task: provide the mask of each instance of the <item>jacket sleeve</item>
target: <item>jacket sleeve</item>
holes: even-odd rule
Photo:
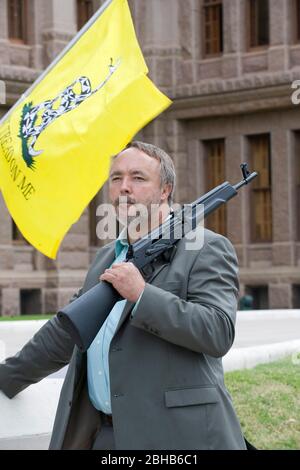
[[[234,327],[236,315],[238,291],[238,271],[236,254],[230,242],[225,237],[217,236],[201,248],[189,273],[187,300],[183,300],[174,293],[166,291],[159,287],[147,283],[130,325],[140,328],[169,342],[199,353],[204,353],[216,357],[222,357],[229,351],[234,339]]]
[[[0,366],[0,388],[7,397],[12,398],[20,392],[30,385],[38,382],[52,373],[53,373],[69,363],[74,347],[74,343],[66,332],[62,328],[56,316],[47,322],[19,352],[14,356],[6,359]],[[80,294],[81,290],[72,297],[71,301],[76,299]]]

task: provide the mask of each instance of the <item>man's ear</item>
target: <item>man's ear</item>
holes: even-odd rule
[[[170,184],[164,184],[164,185],[161,190],[161,202],[167,202],[169,196],[172,191],[172,185]]]

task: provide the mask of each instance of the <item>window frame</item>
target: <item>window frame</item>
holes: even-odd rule
[[[28,33],[29,29],[28,20],[29,16],[28,11],[29,11],[28,0],[7,0],[7,23],[8,39],[10,43],[24,45],[28,44]],[[11,36],[11,29],[13,29],[17,26],[15,25],[12,27],[13,20],[11,20],[11,8],[10,4],[12,3],[22,5],[23,5],[22,10],[18,13],[20,13],[22,26],[21,25],[22,31],[20,35],[22,37],[17,37]]]
[[[247,50],[250,52],[257,52],[265,50],[269,48],[270,46],[270,5],[269,0],[265,0],[268,2],[268,40],[267,44],[259,45],[251,45],[251,25],[252,21],[251,14],[251,2],[255,1],[256,2],[260,0],[247,0],[246,11],[247,19],[246,23],[247,33]]]
[[[300,44],[300,0],[294,0],[293,5],[293,6],[294,28],[292,40],[294,44]]]
[[[225,138],[217,138],[203,141],[204,149],[204,163],[205,185],[205,193],[212,189],[219,184],[223,183],[226,179],[226,151]],[[226,205],[223,205],[207,217],[205,223],[205,227],[216,232],[221,234],[227,236],[228,231],[227,216],[227,209]],[[210,151],[213,145],[219,145],[222,144],[222,162],[220,166],[222,171],[221,170],[220,176],[216,178],[216,181],[213,181],[211,177],[212,174],[216,175],[215,171],[212,171],[209,163],[209,159],[211,155]]]
[[[13,219],[11,219],[12,225],[12,229],[11,227],[12,232],[11,233],[11,237],[13,245],[18,245],[22,246],[29,245],[29,243],[24,237],[21,232],[18,228],[16,224]]]
[[[95,10],[94,8],[94,4],[93,0],[76,0],[76,14],[77,30],[79,31],[87,22],[92,16],[93,15]],[[85,8],[88,7],[86,8],[91,10],[89,11],[85,11],[83,16],[85,16],[85,18],[84,18],[80,16],[82,12],[81,8]]]
[[[296,178],[296,209],[297,211],[300,210],[300,158],[298,155],[298,161],[296,161],[296,165],[297,169],[296,168],[297,173]],[[300,242],[300,217],[297,217],[296,220],[297,220],[296,235],[296,241],[299,242]]]
[[[296,241],[300,243],[300,217],[297,217],[297,212],[299,215],[300,207],[300,158],[298,150],[300,149],[300,130],[294,130],[294,138],[295,144],[294,148],[293,165],[295,170],[293,182],[294,186],[296,218],[295,237]]]
[[[202,55],[204,59],[208,59],[212,58],[221,57],[224,53],[224,36],[223,13],[223,0],[202,0],[202,16],[201,20],[202,26],[202,45],[203,43],[202,51]],[[212,44],[212,37],[208,39],[206,33],[206,25],[207,27],[206,18],[206,14],[207,10],[210,10],[216,7],[221,7],[221,11],[218,25],[220,30],[219,33],[219,42],[220,40],[219,49],[221,49],[217,52],[207,52],[207,45],[210,41]]]
[[[261,310],[268,309],[270,304],[270,292],[269,285],[267,284],[258,284],[248,285],[248,283],[245,287],[245,295],[250,295],[253,299],[253,310]],[[265,302],[266,300],[265,305],[264,304],[264,300]]]
[[[99,240],[97,236],[96,230],[97,226],[97,218],[96,214],[97,208],[99,204],[98,199],[98,192],[95,197],[91,200],[88,207],[89,225],[88,224],[89,230],[89,246],[92,247],[98,247],[99,245]]]
[[[268,172],[269,176],[268,180],[268,184],[259,186],[260,176],[255,179],[251,185],[251,194],[252,202],[251,200],[250,219],[250,228],[251,243],[258,244],[267,244],[273,242],[273,218],[272,195],[272,173],[271,150],[271,137],[270,133],[264,133],[248,136],[249,148],[250,159],[251,163],[251,168],[255,168],[258,172],[259,176],[260,174],[259,169],[254,160],[254,153],[252,149],[252,146],[255,139],[264,138],[268,137]],[[256,226],[257,215],[256,204],[256,199],[255,194],[258,194],[260,192],[261,194],[265,193],[269,193],[270,225],[269,229],[270,233],[270,237],[263,239],[257,235]]]

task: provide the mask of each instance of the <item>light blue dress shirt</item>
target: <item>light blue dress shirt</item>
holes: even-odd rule
[[[105,321],[87,352],[87,371],[89,396],[92,403],[96,409],[100,410],[106,414],[111,414],[110,382],[109,375],[109,352],[110,344],[115,332],[127,300],[121,300],[115,304],[109,315]],[[126,237],[126,231],[122,231],[115,244],[115,259],[112,264],[123,262],[125,260],[128,248],[128,243]],[[140,296],[135,306],[136,307],[141,297]]]

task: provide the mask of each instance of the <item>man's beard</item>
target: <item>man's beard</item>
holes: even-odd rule
[[[134,211],[134,207],[130,208],[130,205],[134,206],[136,202],[136,201],[129,197],[125,196],[122,196],[115,201],[114,202],[114,208],[115,206],[117,220],[124,226],[128,226],[129,223],[137,217],[136,211]],[[131,212],[131,214],[128,213]]]
[[[129,197],[120,197],[114,204],[116,211],[117,218],[121,225],[131,231],[133,236],[136,235],[138,236],[140,232],[142,233],[146,233],[151,230],[152,224],[157,214],[160,201],[157,202],[153,201],[147,204],[138,203]],[[124,205],[122,208],[122,203]]]

